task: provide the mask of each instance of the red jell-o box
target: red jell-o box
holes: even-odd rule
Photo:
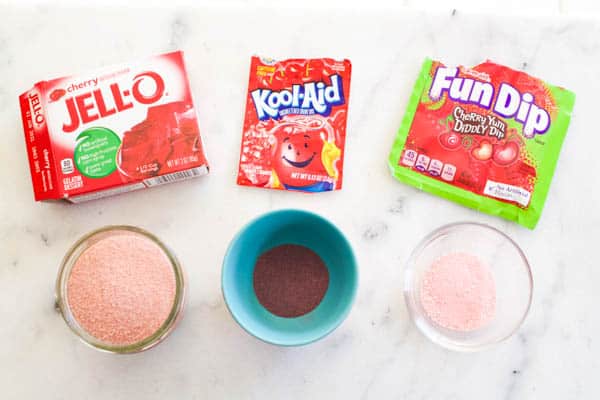
[[[133,63],[104,68],[93,72],[40,82],[20,96],[20,105],[34,191],[36,201],[57,200],[62,199],[75,203],[208,174],[208,165],[204,153],[182,52],[176,51]]]

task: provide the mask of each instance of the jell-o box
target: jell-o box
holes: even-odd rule
[[[241,185],[273,189],[313,193],[342,189],[343,165],[347,115],[350,86],[351,64],[349,60],[334,60],[329,58],[276,60],[254,56],[251,62],[237,183]]]
[[[469,207],[511,220],[532,229],[536,226],[541,214],[571,116],[575,95],[566,89],[546,83],[525,73],[488,61],[471,68],[448,66],[426,58],[416,83],[389,158],[389,165],[393,174],[398,180]]]
[[[34,191],[36,201],[56,200],[60,199],[75,203],[196,177],[208,173],[208,165],[204,153],[182,52],[176,51],[136,62],[104,68],[97,71],[39,82],[32,89],[20,95],[20,105]]]

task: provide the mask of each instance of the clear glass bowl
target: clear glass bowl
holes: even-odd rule
[[[524,320],[530,307],[532,296],[533,282],[529,264],[523,252],[511,238],[497,229],[483,224],[473,223],[455,223],[438,228],[423,239],[412,253],[406,265],[405,274],[404,295],[411,317],[420,331],[433,342],[448,349],[459,351],[472,351],[481,350],[508,338],[515,333]],[[421,302],[421,287],[424,274],[438,257],[457,252],[462,252],[474,255],[489,267],[495,281],[496,293],[496,314],[490,323],[479,329],[466,332],[451,330],[437,324],[427,315]]]
[[[184,273],[177,259],[167,246],[160,241],[156,236],[138,227],[122,225],[114,225],[104,227],[91,232],[82,237],[69,249],[62,262],[58,275],[56,285],[56,307],[71,330],[85,343],[99,350],[121,354],[140,352],[152,348],[164,340],[173,330],[181,318],[183,313],[185,293],[185,278]],[[139,342],[125,345],[116,345],[103,342],[91,335],[82,328],[74,316],[69,305],[67,291],[67,283],[72,269],[79,256],[90,246],[102,239],[123,232],[141,235],[158,245],[172,263],[176,284],[175,297],[171,311],[163,324],[155,333]]]

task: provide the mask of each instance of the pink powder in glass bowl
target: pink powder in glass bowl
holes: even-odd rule
[[[426,314],[436,323],[445,328],[464,332],[479,329],[490,323],[495,314],[496,292],[494,280],[489,268],[473,255],[464,253],[451,253],[438,258],[424,274],[420,291],[421,301]]]
[[[460,351],[473,351],[483,349],[507,339],[515,333],[526,317],[531,303],[533,283],[529,264],[523,252],[511,238],[493,227],[476,223],[457,223],[438,228],[423,239],[411,254],[406,266],[404,278],[404,296],[411,316],[418,329],[431,341],[449,349]]]
[[[182,271],[176,259],[158,239],[149,233],[138,228],[126,226],[109,226],[88,234],[74,245],[63,261],[57,284],[57,303],[68,325],[87,343],[97,348],[118,353],[127,353],[145,350],[157,344],[172,331],[182,311],[184,290]]]

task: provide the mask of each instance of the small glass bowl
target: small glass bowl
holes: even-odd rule
[[[160,241],[156,236],[138,227],[123,225],[110,225],[93,231],[80,238],[67,252],[62,262],[58,275],[56,285],[56,307],[71,330],[85,343],[99,350],[120,354],[135,353],[147,350],[162,342],[173,330],[181,318],[183,313],[185,294],[185,278],[184,273],[177,259],[167,246]],[[71,271],[77,260],[84,251],[95,243],[102,239],[121,232],[126,232],[141,235],[158,245],[170,261],[172,265],[176,284],[173,306],[167,318],[161,327],[150,336],[136,343],[124,345],[116,345],[104,342],[92,336],[82,328],[72,313],[68,302],[67,289],[67,284]]]
[[[533,282],[529,264],[523,252],[512,239],[500,231],[487,225],[476,223],[455,223],[438,228],[423,239],[412,253],[406,265],[404,290],[405,300],[411,316],[418,329],[431,341],[443,347],[458,351],[475,351],[484,349],[506,339],[515,333],[524,320],[530,307],[532,296]],[[455,252],[462,252],[474,255],[489,267],[495,281],[496,293],[496,308],[495,315],[490,323],[479,329],[466,332],[451,330],[437,324],[426,313],[421,302],[421,287],[424,274],[439,257]]]

